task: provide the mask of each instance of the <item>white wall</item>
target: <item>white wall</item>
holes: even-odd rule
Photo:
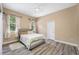
[[[3,33],[3,26],[2,17],[2,13],[0,13],[0,56],[2,53],[2,45]]]

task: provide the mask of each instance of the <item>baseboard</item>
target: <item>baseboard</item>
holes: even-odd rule
[[[78,49],[78,45],[74,43],[67,42],[60,40],[54,40],[54,41],[66,44],[77,47]]]
[[[59,40],[54,40],[54,41],[66,44],[73,46],[75,46],[78,50],[79,52],[79,48],[78,44],[67,42]]]

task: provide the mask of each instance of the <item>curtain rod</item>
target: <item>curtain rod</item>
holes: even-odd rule
[[[11,15],[22,18],[22,16],[20,16],[13,14],[9,13],[11,14],[7,14],[6,12],[2,12],[4,13],[2,14]]]
[[[5,13],[4,11],[3,13],[0,9],[0,13],[1,11],[4,15]]]

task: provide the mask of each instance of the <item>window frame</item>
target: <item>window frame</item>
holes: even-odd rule
[[[13,31],[11,31],[10,26],[11,22],[10,24],[10,17],[15,15],[8,15],[8,33],[12,32],[16,32],[17,31],[16,26],[16,15],[15,18],[15,23],[12,24],[15,24],[15,30]]]

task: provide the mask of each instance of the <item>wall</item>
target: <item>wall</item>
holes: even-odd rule
[[[77,18],[76,16],[77,20],[77,28],[78,30],[77,29],[78,33],[77,31],[78,41],[78,46],[79,44],[79,3],[77,6]]]
[[[1,9],[0,16],[0,55],[2,55],[2,49],[3,37],[3,18],[2,20],[3,16],[3,12],[2,14],[3,10],[2,12],[3,8],[1,4],[0,5],[0,11]]]
[[[0,13],[0,56],[2,53],[2,45],[3,33],[3,26],[2,17],[2,13]]]
[[[50,21],[55,21],[55,26],[56,24],[55,29],[56,33],[55,31],[56,40],[58,40],[63,41],[75,44],[78,44],[78,40],[77,37],[78,39],[77,30],[77,16],[76,18],[77,14],[77,5],[75,6],[61,10],[57,12],[51,14],[41,17],[38,18],[38,23],[37,21],[38,28],[38,32],[44,34],[46,38],[47,36],[47,22]]]
[[[27,19],[32,18],[34,17],[29,16],[16,12],[9,9],[4,8],[5,15],[6,13],[8,15],[9,14],[17,16],[21,18],[20,23],[20,27],[24,29],[28,29],[29,27],[29,23],[31,22]],[[11,37],[15,37],[16,35],[15,34],[17,33],[11,33],[11,35],[10,33]],[[9,35],[8,33],[7,35]]]

